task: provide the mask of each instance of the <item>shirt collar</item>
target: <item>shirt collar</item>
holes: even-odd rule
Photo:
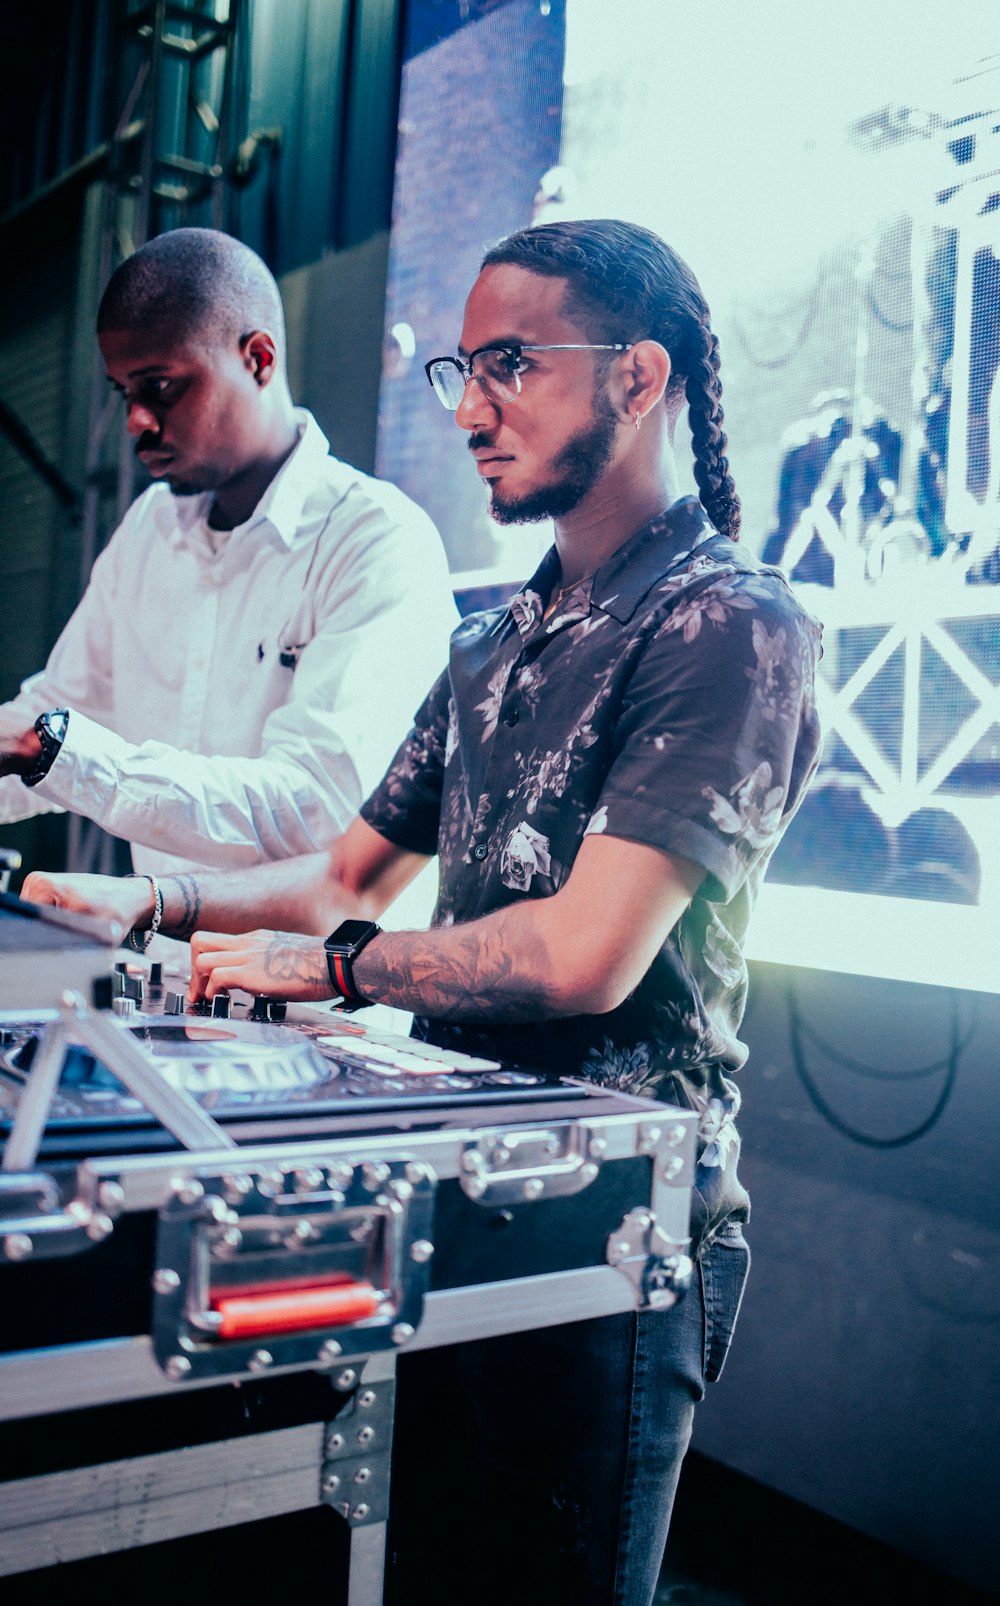
[[[696,547],[717,533],[700,502],[695,497],[683,497],[652,519],[619,548],[594,575],[591,593],[592,606],[624,623],[630,618],[651,588],[671,569],[685,561]]]
[[[292,548],[302,531],[305,501],[316,484],[317,476],[329,454],[329,442],[312,416],[306,409],[295,409],[294,416],[299,435],[298,443],[271,482],[250,517],[238,529],[244,532],[267,523],[287,547]],[[207,516],[211,507],[211,492],[205,492],[194,495],[173,497],[175,524],[183,536],[190,536]]]
[[[702,504],[693,497],[683,497],[656,516],[620,546],[596,572],[571,588],[547,626],[550,631],[562,623],[584,617],[595,607],[625,624],[653,585],[663,578],[665,572],[688,557],[693,549],[715,533]],[[507,605],[523,639],[537,627],[560,573],[560,562],[554,546],[547,551],[532,577]]]

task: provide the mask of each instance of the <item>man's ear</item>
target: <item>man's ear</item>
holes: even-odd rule
[[[623,408],[629,419],[644,417],[652,411],[665,394],[671,372],[671,359],[666,349],[657,341],[647,339],[638,342],[625,354],[621,371],[624,385]]]
[[[244,363],[259,387],[264,388],[273,378],[278,366],[277,346],[273,336],[268,330],[257,330],[244,337],[241,343]]]

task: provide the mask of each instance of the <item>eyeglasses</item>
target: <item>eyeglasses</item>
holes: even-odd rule
[[[531,351],[596,350],[623,352],[630,350],[632,344],[607,344],[506,345],[483,347],[471,353],[467,361],[450,356],[433,359],[424,366],[427,377],[444,407],[450,411],[456,411],[461,402],[469,381],[475,379],[489,400],[496,404],[509,403],[521,394],[521,376],[528,365],[522,363],[522,353]]]

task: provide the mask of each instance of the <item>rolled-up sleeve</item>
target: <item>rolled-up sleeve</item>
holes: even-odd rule
[[[615,728],[612,761],[588,829],[638,841],[693,861],[708,873],[702,896],[726,902],[739,890],[752,863],[772,850],[784,819],[797,804],[818,757],[819,738],[814,686],[819,630],[770,575],[719,580],[679,604],[658,627],[637,658]]]
[[[438,678],[421,707],[411,729],[378,787],[362,806],[361,815],[371,827],[397,846],[426,855],[435,855],[437,848],[445,767],[447,759],[451,703],[449,674],[446,670]]]

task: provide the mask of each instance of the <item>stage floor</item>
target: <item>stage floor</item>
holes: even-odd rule
[[[691,1451],[682,1469],[672,1527],[654,1606],[841,1606],[848,1600],[896,1602],[922,1600],[956,1606],[979,1606],[995,1598],[897,1551],[707,1457]]]

